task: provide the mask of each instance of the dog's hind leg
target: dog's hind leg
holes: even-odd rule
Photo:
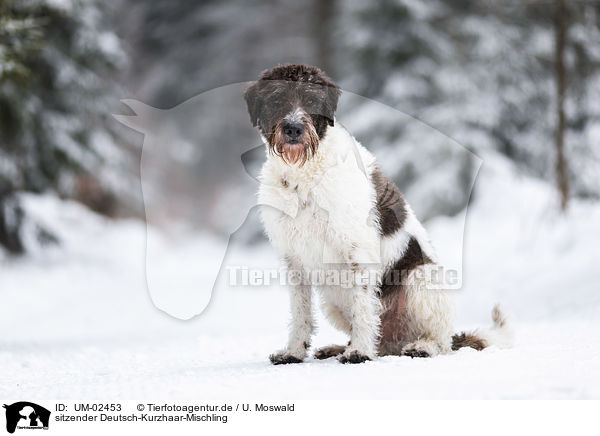
[[[343,354],[347,347],[343,345],[330,345],[328,346],[322,347],[318,349],[314,352],[314,357],[320,360],[325,359]]]
[[[414,357],[432,357],[439,354],[451,352],[451,343],[453,316],[452,306],[447,291],[434,288],[426,278],[428,274],[416,274],[416,269],[408,276],[407,291],[407,317],[408,321],[406,338],[408,342],[402,348],[402,354]]]

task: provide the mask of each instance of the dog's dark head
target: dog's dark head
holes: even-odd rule
[[[245,98],[252,123],[257,126],[268,142],[270,152],[280,157],[289,164],[302,165],[317,152],[319,140],[323,138],[328,127],[334,125],[334,114],[337,107],[340,90],[326,74],[314,66],[292,64],[279,66],[263,72],[258,81],[254,82],[246,91]]]

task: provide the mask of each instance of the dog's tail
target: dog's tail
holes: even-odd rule
[[[452,338],[452,349],[457,350],[464,347],[470,347],[477,350],[481,350],[492,345],[502,348],[507,348],[511,346],[513,341],[513,332],[511,322],[498,303],[492,310],[493,327],[486,329],[477,329],[472,332],[463,332],[459,334],[455,334]]]

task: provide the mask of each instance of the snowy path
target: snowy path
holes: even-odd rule
[[[600,392],[600,323],[596,321],[565,321],[554,323],[531,323],[518,326],[518,343],[510,350],[489,349],[479,352],[469,349],[433,359],[413,359],[406,357],[387,357],[358,366],[341,365],[334,359],[323,361],[310,360],[303,364],[274,367],[267,362],[267,355],[284,344],[286,316],[285,309],[273,316],[257,311],[250,315],[245,309],[249,307],[286,307],[287,303],[284,293],[277,291],[233,291],[216,300],[202,320],[180,322],[163,317],[149,327],[144,319],[126,335],[92,335],[87,341],[85,331],[78,332],[81,337],[63,341],[58,339],[3,342],[0,358],[3,369],[0,379],[4,397],[28,397],[60,399],[80,398],[104,400],[108,398],[213,399],[316,399],[513,398],[599,398]],[[321,330],[315,339],[317,345],[340,341],[344,338],[320,321]],[[91,307],[87,316],[93,319],[94,311]],[[85,329],[84,323],[70,327]]]

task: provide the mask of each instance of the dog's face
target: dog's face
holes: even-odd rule
[[[304,65],[283,65],[263,72],[258,81],[254,82],[246,91],[245,97],[252,124],[258,127],[268,143],[269,151],[291,165],[302,165],[317,153],[319,142],[325,135],[327,128],[334,125],[334,114],[337,107],[340,90],[328,76],[316,67]]]

